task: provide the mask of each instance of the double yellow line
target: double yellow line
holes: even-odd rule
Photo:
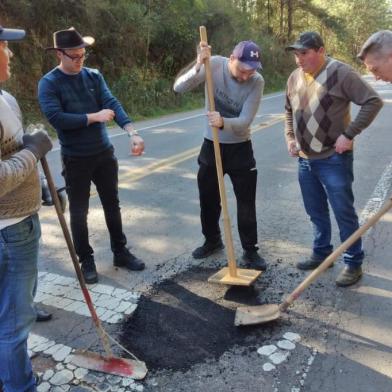
[[[189,149],[181,153],[177,154],[165,159],[163,159],[158,162],[153,163],[140,168],[134,168],[126,169],[125,173],[120,174],[119,179],[119,186],[127,184],[134,182],[167,168],[171,167],[195,157],[199,154],[200,146],[193,148]],[[284,120],[284,114],[279,114],[273,116],[271,120],[265,123],[258,124],[251,128],[251,133],[253,134],[262,130],[270,127]],[[97,192],[94,192],[91,196],[95,196]]]
[[[130,182],[135,182],[148,176],[168,168],[172,167],[197,156],[200,150],[200,146],[197,146],[170,157],[148,165],[138,168],[132,168],[124,169],[124,167],[120,168],[123,172],[119,175],[119,187],[126,187]],[[251,133],[253,134],[283,121],[284,119],[284,114],[271,115],[271,119],[267,121],[256,125],[251,128]],[[52,209],[41,209],[40,214],[42,218],[52,213]],[[90,199],[98,195],[95,189],[91,191]]]

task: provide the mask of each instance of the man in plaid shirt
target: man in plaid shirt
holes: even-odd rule
[[[309,216],[314,228],[313,252],[309,258],[298,263],[297,267],[304,270],[315,269],[332,252],[331,235],[331,225],[328,201],[333,211],[339,227],[341,242],[345,241],[359,226],[357,215],[354,208],[354,197],[352,189],[353,177],[353,148],[354,140],[372,121],[382,106],[382,101],[378,95],[350,66],[326,56],[323,40],[319,34],[314,32],[305,32],[300,35],[297,41],[286,49],[293,52],[298,67],[290,76],[287,83],[285,136],[290,156],[298,157],[299,169],[299,182],[306,212]],[[348,286],[357,282],[362,275],[362,263],[364,255],[360,238],[344,254],[345,267],[336,280],[337,286]],[[350,111],[351,101],[361,107],[355,119],[351,119]]]

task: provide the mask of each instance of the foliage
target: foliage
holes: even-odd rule
[[[229,56],[236,41],[251,39],[261,44],[263,55],[263,74],[266,80],[266,91],[281,89],[294,65],[291,57],[283,48],[302,31],[311,30],[319,31],[323,35],[329,54],[355,65],[355,57],[362,43],[373,31],[392,26],[392,0],[379,0],[372,2],[365,0],[0,0],[1,25],[25,28],[28,33],[27,39],[20,44],[10,44],[16,56],[12,61],[12,71],[16,76],[6,86],[17,96],[29,118],[35,120],[40,116],[36,98],[36,85],[41,76],[57,64],[54,54],[43,49],[52,45],[52,32],[73,26],[85,35],[93,35],[97,41],[92,50],[87,65],[101,70],[113,91],[135,119],[202,104],[202,88],[193,95],[177,96],[172,91],[173,80],[180,69],[195,58],[199,25],[206,25],[213,52]]]

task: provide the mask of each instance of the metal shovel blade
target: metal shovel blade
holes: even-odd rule
[[[88,369],[125,377],[129,377],[138,380],[144,379],[147,372],[147,368],[144,362],[136,360],[127,359],[115,357],[107,357],[88,351],[77,351],[72,356],[71,361],[74,365]]]
[[[281,314],[279,307],[279,305],[273,304],[269,304],[267,305],[253,306],[241,307],[237,308],[235,316],[235,326],[248,325],[258,324],[262,323],[266,323],[280,318]]]

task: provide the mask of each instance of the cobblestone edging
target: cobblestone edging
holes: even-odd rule
[[[39,281],[35,298],[35,302],[39,302],[45,305],[52,306],[67,311],[74,312],[83,316],[90,316],[88,308],[84,301],[84,298],[77,279],[69,277],[65,277],[57,274],[44,272],[39,272],[38,277]],[[112,324],[121,322],[125,316],[131,315],[136,309],[140,294],[138,293],[102,284],[94,284],[88,286],[90,294],[100,320]]]
[[[291,332],[287,332],[283,335],[283,339],[279,340],[276,344],[264,345],[257,350],[257,353],[263,357],[265,357],[269,360],[263,364],[263,370],[267,372],[275,370],[277,366],[286,361],[294,350],[296,349],[296,343],[300,342],[301,338],[299,334]],[[307,362],[303,371],[298,370],[296,374],[300,376],[299,383],[300,386],[291,388],[291,392],[301,392],[301,389],[304,385],[308,374],[317,354],[317,349],[312,349],[311,355],[307,360]],[[275,388],[275,392],[277,392],[278,388]]]
[[[124,392],[133,391],[142,392],[144,389],[143,385],[128,377],[115,376],[89,370],[75,366],[71,363],[71,359],[74,349],[66,345],[60,344],[41,336],[31,333],[28,339],[28,350],[31,357],[39,353],[49,356],[57,363],[54,367],[40,374],[41,380],[37,388],[37,392],[82,392],[90,391],[109,392]]]
[[[263,370],[268,372],[274,370],[276,366],[284,362],[289,356],[291,351],[295,349],[296,345],[295,343],[300,341],[301,339],[300,335],[291,332],[287,332],[283,335],[283,339],[278,341],[276,345],[271,344],[260,347],[257,351],[258,354],[264,357],[267,357],[269,361],[263,364]]]

